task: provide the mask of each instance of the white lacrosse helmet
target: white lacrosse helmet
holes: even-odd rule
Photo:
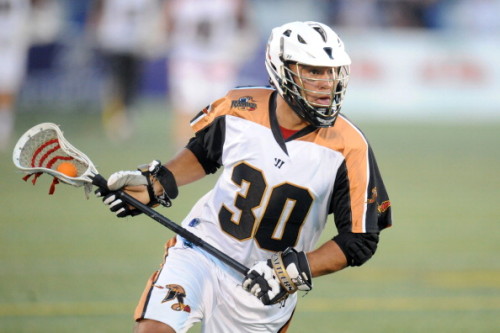
[[[329,127],[333,126],[342,104],[348,83],[351,60],[344,48],[343,42],[330,27],[318,22],[306,21],[308,22],[292,22],[273,29],[267,44],[265,64],[272,83],[279,93],[300,117],[316,127]],[[331,74],[324,78],[313,78],[301,76],[301,66],[326,67]],[[328,91],[311,89],[306,89],[303,84],[306,82],[321,81],[331,87]],[[308,101],[306,94],[322,95],[329,100],[329,105]]]

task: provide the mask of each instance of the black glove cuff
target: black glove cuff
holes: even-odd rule
[[[298,252],[293,247],[289,247],[282,252],[283,261],[286,268],[291,262],[296,263],[298,269],[300,269],[300,276],[303,272],[306,275],[307,279],[302,278],[302,283],[306,284],[311,290],[313,286],[312,283],[312,274],[306,253],[302,251]]]
[[[150,175],[156,179],[160,184],[164,190],[162,195],[156,197],[159,203],[167,207],[171,207],[171,199],[175,199],[178,195],[178,188],[176,183],[175,178],[171,171],[164,166],[162,164],[159,160],[154,160],[149,166],[149,171]]]

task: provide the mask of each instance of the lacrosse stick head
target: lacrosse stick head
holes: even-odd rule
[[[54,178],[54,182],[49,193],[53,194],[53,188],[58,181],[77,187],[84,186],[87,198],[92,189],[92,176],[98,173],[94,165],[88,157],[69,143],[64,137],[62,132],[58,126],[52,123],[42,123],[33,127],[21,136],[14,148],[13,155],[13,161],[16,167],[26,174],[25,181],[34,174],[33,184],[35,184],[37,178],[43,173],[51,174]],[[58,166],[65,162],[71,162],[77,168],[77,176],[71,177],[57,170]]]

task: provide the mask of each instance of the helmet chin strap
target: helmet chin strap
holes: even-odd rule
[[[317,128],[326,127],[330,127],[334,125],[334,121],[330,124],[325,122],[323,124],[323,120],[316,117],[312,113],[307,111],[307,106],[301,106],[300,103],[303,99],[302,98],[298,101],[290,97],[290,93],[285,94],[284,98],[287,103],[296,114],[302,119],[311,125]]]

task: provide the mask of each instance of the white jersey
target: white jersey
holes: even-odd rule
[[[308,127],[284,139],[276,119],[275,90],[263,88],[233,89],[225,97],[214,102],[191,122],[197,136],[188,145],[208,174],[224,167],[214,188],[199,200],[182,224],[185,228],[239,262],[250,268],[258,260],[267,260],[272,252],[284,250],[291,245],[298,251],[311,251],[325,227],[328,214],[333,213],[337,230],[331,232],[332,236],[347,232],[377,232],[390,225],[390,204],[371,150],[362,133],[343,116],[338,117],[334,127],[319,129]],[[162,268],[152,276],[136,309],[136,321],[145,318],[164,322],[179,332],[187,332],[194,323],[203,320],[202,332],[285,332],[296,306],[297,294],[291,295],[284,303],[265,306],[257,297],[241,289],[241,274],[178,236],[167,243]]]
[[[329,214],[334,213],[337,231],[331,232],[333,238],[338,232],[378,232],[390,224],[390,204],[374,158],[369,145],[362,133],[343,116],[339,116],[334,127],[317,129],[309,126],[284,141],[277,122],[273,103],[275,92],[272,88],[233,89],[223,98],[215,102],[192,121],[192,127],[197,133],[197,139],[188,146],[195,154],[208,173],[221,166],[223,170],[213,190],[201,198],[183,222],[183,226],[243,264],[249,266],[260,260],[268,259],[272,252],[281,251],[290,246],[299,251],[312,251],[324,228]]]
[[[27,52],[29,47],[29,34],[31,7],[31,0],[0,0],[0,92],[7,91],[9,92],[18,90],[24,77],[25,72]]]
[[[171,51],[170,56],[176,58],[206,62],[223,61],[231,60],[233,42],[238,36],[238,12],[239,1],[231,0],[175,0],[171,2],[169,9],[169,18],[172,29],[169,35],[169,42]]]
[[[144,48],[148,47],[149,35],[157,33],[156,31],[150,30],[151,26],[149,23],[157,19],[160,8],[158,0],[107,0],[103,2],[97,28],[97,37],[99,45],[102,49],[116,52],[136,53],[141,54],[147,52]]]
[[[31,0],[0,0],[0,45],[1,45],[8,41],[11,42],[15,42],[20,39],[23,41],[27,40],[29,28],[29,20],[31,8]]]

